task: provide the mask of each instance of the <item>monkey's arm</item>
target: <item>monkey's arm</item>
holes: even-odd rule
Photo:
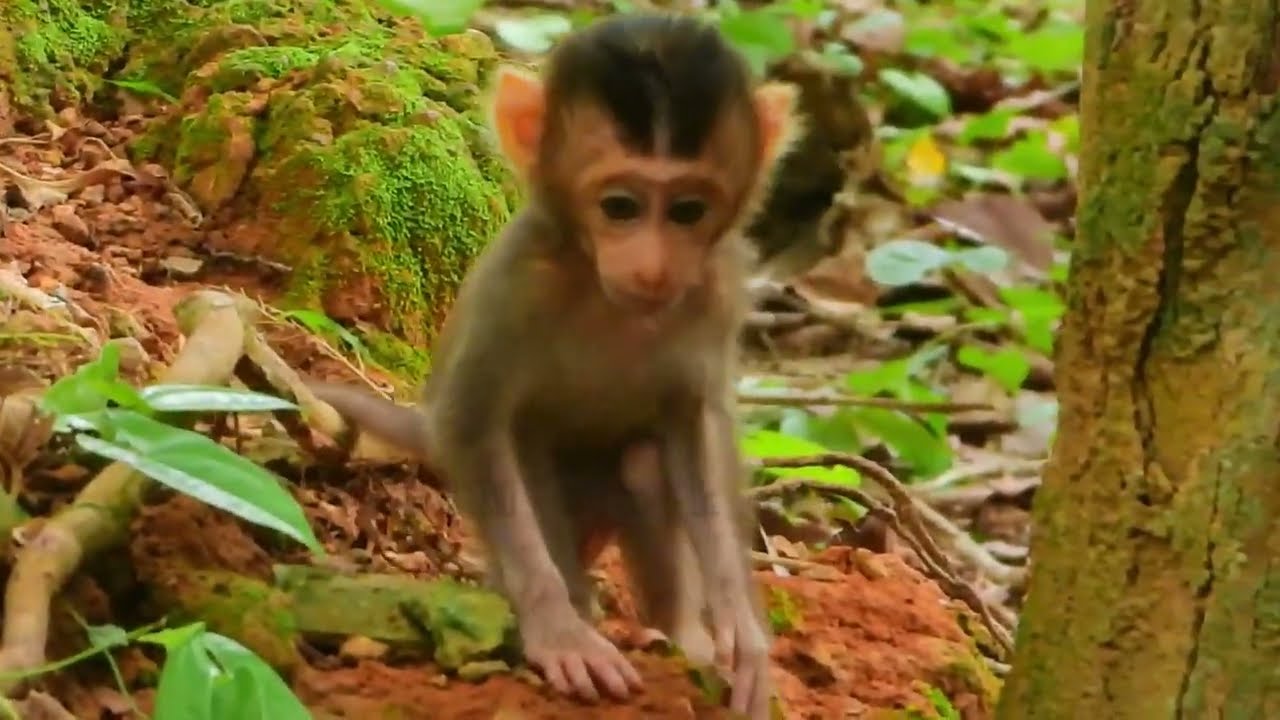
[[[769,637],[761,617],[758,593],[752,582],[747,546],[749,529],[743,521],[749,515],[738,487],[742,468],[734,436],[733,415],[727,394],[713,394],[687,411],[666,437],[667,466],[680,517],[684,524],[701,571],[712,620],[712,632],[718,663],[733,670],[731,709],[754,719],[767,717],[771,689],[768,674]]]
[[[476,522],[487,547],[495,576],[516,615],[527,659],[544,672],[550,684],[562,693],[573,693],[592,701],[600,699],[597,682],[618,698],[641,686],[639,674],[616,648],[577,613],[566,577],[560,572],[538,519],[552,524],[564,509],[555,473],[540,472],[541,459],[526,456],[543,448],[518,441],[514,434],[513,411],[529,377],[529,368],[510,368],[507,377],[492,378],[481,369],[493,366],[494,357],[528,357],[519,350],[530,345],[508,341],[522,336],[502,334],[460,343],[464,349],[451,364],[450,381],[436,388],[431,406],[431,436],[438,441],[437,455],[460,503]],[[502,351],[487,346],[499,337],[505,342]],[[563,535],[565,526],[548,528]]]

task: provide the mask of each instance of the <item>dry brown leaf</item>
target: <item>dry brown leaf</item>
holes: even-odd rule
[[[999,193],[984,193],[961,200],[950,200],[939,203],[930,211],[935,220],[966,238],[1003,248],[1038,273],[1045,273],[1051,268],[1053,260],[1053,242],[1054,226],[1046,221],[1034,205],[1025,198]]]
[[[70,177],[53,180],[34,178],[0,161],[0,174],[5,182],[16,187],[29,210],[37,210],[48,205],[55,205],[66,201],[70,194],[92,185],[103,184],[113,176],[122,175],[132,178],[136,176],[131,164],[126,158],[113,158],[85,172]]]

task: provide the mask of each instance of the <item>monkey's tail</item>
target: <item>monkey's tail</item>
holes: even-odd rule
[[[428,460],[429,428],[426,416],[416,408],[399,405],[353,386],[326,382],[310,381],[306,385],[319,399],[329,404],[349,423],[361,432],[368,432],[386,442],[410,453],[422,460]]]

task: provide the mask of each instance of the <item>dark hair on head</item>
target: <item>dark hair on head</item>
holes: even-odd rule
[[[665,127],[670,155],[687,158],[699,154],[722,110],[728,107],[749,105],[751,79],[750,68],[713,25],[691,17],[655,13],[611,16],[567,37],[552,53],[546,77],[546,90],[551,101],[571,104],[585,100],[597,100],[618,124],[624,143],[636,151],[652,155],[657,149],[659,129]]]

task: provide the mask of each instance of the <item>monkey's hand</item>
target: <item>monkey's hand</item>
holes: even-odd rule
[[[711,624],[717,664],[731,681],[730,710],[736,713],[741,713],[751,720],[768,720],[772,689],[769,673],[769,637],[751,603],[737,598],[722,598],[711,603]]]
[[[558,692],[592,702],[601,699],[597,684],[619,699],[627,698],[631,690],[638,690],[643,686],[639,674],[617,648],[566,604],[563,610],[541,606],[527,614],[520,626],[526,660],[541,671],[547,680]]]

